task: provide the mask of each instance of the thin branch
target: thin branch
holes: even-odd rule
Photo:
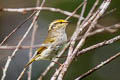
[[[25,13],[29,11],[32,11],[41,10],[39,9],[44,10],[48,10],[49,11],[62,13],[62,14],[70,16],[71,14],[72,16],[72,13],[67,11],[62,10],[58,8],[46,7],[33,7],[31,8],[1,8],[0,11],[14,12],[16,12]],[[79,18],[79,15],[75,14],[71,17]]]
[[[36,31],[38,27],[37,22],[37,21],[36,19],[35,24],[33,28],[32,35],[31,46],[35,45],[34,44]],[[31,80],[32,72],[32,63],[29,67],[28,76],[28,80]],[[29,55],[29,61],[32,57],[32,54],[33,50],[34,49],[30,48]],[[37,12],[35,16],[37,19],[39,15],[41,11],[41,9],[38,11]],[[40,6],[41,7],[43,7],[43,6],[45,2],[45,0],[43,0]],[[39,6],[38,4],[37,2],[37,6]],[[36,1],[39,2],[39,0]]]
[[[10,36],[18,30],[16,29],[18,29],[26,22],[31,18],[32,18],[35,13],[34,11],[30,16],[26,17],[28,18],[26,19],[22,22],[19,24],[18,25],[15,29],[11,30],[13,31],[9,33],[3,40],[0,44],[0,46],[4,44],[5,42],[6,41],[7,41]]]
[[[79,26],[82,19],[81,18],[83,17],[84,9],[86,4],[86,1],[83,6],[85,6],[82,8],[82,12],[80,16],[77,24],[77,28],[74,33],[71,39],[72,42],[71,43],[68,54],[69,56],[69,52],[70,54],[73,50],[73,46],[75,43],[75,39],[76,39],[78,35],[77,30],[78,32],[78,24]],[[62,68],[59,68],[54,74],[51,79],[52,80],[56,80],[57,76],[55,75],[58,75],[58,72],[59,74]]]
[[[36,31],[38,26],[37,25],[36,21],[35,24],[33,28],[32,35],[32,39],[31,37],[32,41],[31,39],[31,46],[30,44],[31,47],[29,51],[29,61],[31,59],[33,51],[32,47],[34,44]],[[29,67],[28,72],[28,80],[31,80],[32,72],[32,63]]]
[[[77,78],[74,80],[80,80],[88,76],[97,70],[101,68],[107,64],[118,58],[120,56],[120,52],[116,54],[106,60],[102,62],[98,65],[91,69],[85,73],[81,75]]]
[[[77,30],[79,30],[79,26],[82,20],[81,18],[82,18],[85,11],[86,6],[87,2],[88,1],[84,0],[84,3],[81,14],[80,15],[79,19],[77,23],[77,27],[76,30],[71,38],[71,41],[68,54],[69,56],[71,52],[72,53],[74,45],[75,45],[75,40],[76,40],[78,36],[80,31]]]
[[[103,46],[111,44],[119,40],[120,40],[120,35],[117,36],[109,40],[106,40],[102,42],[98,43],[87,48],[83,49],[77,53],[77,56],[81,55],[89,51]]]
[[[70,12],[59,9],[47,7],[43,7],[43,9],[41,5],[41,7],[25,8],[14,9],[6,8],[1,8],[0,11],[18,12],[24,13],[28,11],[38,11],[39,13],[39,10],[48,10],[54,12],[58,12],[69,16],[69,17],[65,19],[68,19],[73,16],[73,17],[78,18],[79,18],[77,25],[77,28],[71,39],[67,41],[68,43],[66,48],[64,48],[62,52],[58,56],[60,55],[61,56],[67,48],[71,42],[71,44],[69,50],[68,56],[66,61],[64,62],[63,66],[59,67],[59,68],[56,72],[51,79],[52,80],[56,80],[57,76],[59,80],[62,80],[66,71],[67,71],[67,69],[74,58],[75,58],[75,57],[77,53],[77,56],[82,54],[90,50],[100,47],[104,45],[110,44],[118,40],[119,40],[120,36],[115,37],[114,40],[111,39],[107,41],[102,42],[87,48],[82,50],[78,52],[78,51],[83,45],[87,37],[88,37],[97,33],[104,32],[102,31],[107,31],[112,32],[112,30],[115,31],[113,30],[115,29],[110,30],[109,28],[102,28],[90,33],[91,29],[94,27],[97,22],[97,21],[103,14],[109,5],[111,0],[104,0],[99,9],[94,13],[93,12],[99,1],[100,0],[96,0],[95,4],[94,5],[88,15],[82,23],[83,18],[84,19],[83,17],[86,6],[86,1],[88,0],[84,0],[84,2],[75,9],[72,13]],[[24,38],[25,34],[23,37],[20,41],[17,46],[12,46],[11,48],[13,48],[14,47],[15,49],[11,56],[8,56],[8,60],[7,61],[4,69],[3,70],[3,75],[1,80],[4,80],[6,75],[6,72],[10,63],[12,59],[15,55],[18,50],[18,49],[23,48],[30,48],[30,52],[32,52],[32,48],[37,47],[35,46],[39,47],[38,46],[40,47],[42,45],[35,45],[34,47],[33,43],[34,45],[34,39],[35,31],[33,28],[33,32],[31,44],[30,46],[20,46],[25,37]],[[79,38],[80,42],[78,43],[77,47],[74,48],[74,43],[75,45],[76,40],[78,40],[78,38],[79,34],[81,34],[84,29],[88,29],[84,32],[84,35],[83,36]],[[47,74],[47,73],[50,69],[50,68],[54,66],[54,63],[51,63],[50,65],[42,75],[39,79],[40,79]],[[83,5],[83,8],[80,16],[74,13]],[[26,69],[25,67],[24,69],[20,75],[17,80],[20,80],[22,77]],[[95,69],[94,67],[92,72],[91,71],[92,69],[87,73],[84,75],[87,76],[86,74],[90,75],[89,74],[97,70],[97,66]],[[32,20],[34,21],[33,24],[33,26],[36,21],[38,19],[36,18],[35,22],[34,19]],[[31,79],[31,75],[30,74],[28,77],[29,80]],[[101,63],[100,67],[102,67],[104,64]],[[0,46],[0,48],[6,47],[4,46]],[[27,37],[27,35],[29,33],[25,33]],[[1,43],[2,45],[5,41],[3,40],[3,43]],[[57,59],[54,60],[58,61],[58,57]],[[6,46],[7,48],[10,46]],[[87,25],[90,24],[90,26]],[[107,64],[106,61],[105,64]],[[31,72],[29,73],[31,74]],[[30,69],[31,71],[31,68]]]
[[[106,0],[104,1],[103,2],[100,7],[96,12],[94,16],[93,15],[91,19],[88,20],[93,20],[92,24],[90,25],[93,26],[94,26],[95,22],[97,22],[97,20],[101,17],[99,16],[103,16],[102,15],[105,11],[110,3],[111,2],[107,0],[106,2]],[[73,46],[71,46],[70,50],[70,54],[69,52],[68,55],[67,59],[64,63],[64,65],[61,72],[60,73],[58,77],[59,80],[63,80],[62,79],[64,75],[67,70],[67,69],[74,58],[76,53],[73,54],[72,53],[71,48],[73,51]],[[86,25],[83,27],[83,25],[81,29],[79,29],[80,30],[76,32],[79,33],[82,28],[83,30],[84,29]],[[84,38],[82,41],[80,41],[80,45],[79,45],[80,47],[83,43],[82,42],[84,42]],[[78,49],[78,47],[76,48],[77,50],[74,51],[77,52]],[[77,36],[74,37],[74,38],[75,39]],[[77,33],[76,35],[78,35]],[[95,19],[94,20],[94,18],[95,18]],[[88,23],[88,22],[87,21],[87,23]],[[73,43],[73,40],[72,41]],[[71,57],[71,55],[72,55],[72,56]]]
[[[70,15],[64,20],[67,20],[75,14],[78,10],[79,9],[81,8],[79,7],[83,7],[81,6],[85,3],[83,2],[75,9],[74,10],[71,15]],[[83,16],[82,19],[84,19]]]
[[[72,40],[72,42],[69,50],[70,52],[68,54],[67,60],[64,62],[64,67],[62,69],[58,77],[59,80],[62,80],[63,77],[67,70],[67,69],[70,64],[72,62],[73,59],[74,58],[77,51],[80,47],[82,47],[82,45],[84,44],[86,38],[88,37],[86,36],[88,32],[92,29],[92,26],[89,27],[89,29],[86,31],[85,35],[84,35],[78,44],[74,51],[73,51],[73,48],[75,43],[75,40]],[[77,35],[80,33],[80,31],[76,31],[76,33],[75,33],[76,34],[75,36],[72,36],[74,38],[74,37],[77,37]],[[85,11],[86,4],[84,4],[84,6],[83,6],[83,11]],[[79,21],[78,21],[77,27],[79,29],[79,25],[80,24]],[[83,22],[87,19],[85,19]],[[83,14],[82,12],[81,14]],[[72,53],[72,51],[74,52]],[[86,3],[86,0],[85,0]],[[81,20],[80,21],[81,21]],[[76,33],[77,33],[77,34]],[[72,49],[72,50],[71,50]]]
[[[45,70],[40,76],[38,79],[38,80],[42,80],[42,79],[50,70],[55,64],[54,62],[51,62],[47,68]],[[60,51],[57,57],[61,57],[68,47],[70,43],[66,43],[68,44],[65,44],[64,49],[63,47],[62,51]],[[59,58],[56,58],[51,61],[53,61],[58,62]]]
[[[69,56],[72,56],[72,52],[74,52],[74,48],[73,48],[75,44],[75,40],[73,41],[72,42],[70,45],[70,46],[67,59],[66,60],[64,63],[64,66],[58,76],[58,79],[61,80],[62,80],[66,72],[69,65],[70,58],[72,62],[72,58]],[[87,3],[87,0],[84,0],[84,2],[86,2],[83,7],[81,14],[82,17],[83,15],[84,14]],[[78,21],[77,25],[77,29],[79,29],[79,26],[82,20],[81,21],[81,17]],[[91,31],[91,28],[89,28],[87,32],[85,33],[89,32],[90,29]],[[83,37],[81,40],[82,42]],[[74,37],[73,35],[72,38]],[[76,34],[76,33],[75,32],[75,34]],[[78,34],[77,33],[77,35],[78,35]],[[76,37],[77,37],[77,36],[76,35]],[[85,37],[84,38],[85,40]],[[84,40],[83,39],[83,41],[84,41]],[[72,49],[72,50],[71,51],[71,49]]]
[[[106,12],[102,17],[103,17],[116,11],[118,9],[115,8],[113,9],[112,9]]]
[[[92,15],[92,13],[95,8],[96,7],[99,1],[99,0],[96,0],[95,4],[93,6],[88,15],[85,19],[82,24],[80,25],[81,20],[78,21],[77,25],[78,29],[76,29],[76,32],[73,35],[75,34],[76,37],[77,37],[76,34],[78,34],[82,32],[86,25],[88,25],[89,22],[91,22],[91,21],[93,18],[91,18],[89,19],[90,16]],[[74,43],[75,44],[75,40],[71,40],[72,42],[71,42],[72,46],[70,50],[72,49]],[[87,22],[87,20],[88,20],[88,23],[86,25],[83,26],[84,23]],[[83,15],[83,12],[84,12],[84,7],[83,9],[81,15]],[[75,39],[75,37],[74,36],[72,36],[73,37],[73,39]],[[86,6],[85,4],[84,6]],[[81,19],[80,17],[79,19]],[[86,2],[86,1],[83,1]],[[79,29],[79,28],[81,28]],[[95,16],[94,16],[95,17]],[[89,19],[89,20],[88,20]],[[79,22],[80,21],[80,22]],[[74,42],[73,42],[74,41]]]
[[[58,76],[63,67],[64,66],[60,66],[59,69],[55,70],[57,71],[55,72],[50,80],[60,80],[56,78],[58,77]]]
[[[18,77],[17,80],[21,80],[24,74],[28,67],[24,67],[24,68]]]
[[[88,37],[92,36],[96,34],[101,33],[109,29],[117,30],[120,29],[120,24],[118,23],[110,26],[106,26],[96,30],[95,31],[88,34]],[[20,46],[19,49],[23,49],[36,48],[43,46],[47,46],[49,45],[40,44],[39,45],[29,46]],[[15,49],[17,47],[15,46],[0,46],[0,49],[4,50],[9,49]],[[78,37],[77,40],[80,40],[81,38],[82,37]],[[71,41],[70,40],[69,38],[67,42]],[[97,23],[96,27],[98,25]],[[66,42],[65,41],[65,43],[66,43]]]
[[[40,45],[28,46],[20,46],[19,49],[28,49],[32,47],[33,48],[37,48],[43,46],[42,44],[38,44]],[[17,48],[15,47],[17,46],[0,46],[1,51],[3,48],[3,50],[8,49],[8,50],[13,49]],[[46,46],[48,45],[43,45]]]
[[[41,75],[38,79],[39,80],[41,80],[47,73],[55,64],[54,62],[51,62],[49,65]],[[67,20],[74,15],[77,11],[84,3],[85,2],[81,3],[76,9],[75,8],[71,15],[66,18],[65,20]],[[65,46],[62,51],[59,52],[58,57],[60,57],[65,51],[68,47],[70,43],[68,41],[70,40],[66,41],[68,42]],[[59,59],[60,58],[57,58],[53,60],[53,61],[57,62]],[[65,41],[65,43],[66,43],[66,42]]]
[[[8,11],[13,12],[11,11],[16,12],[18,11],[19,12],[25,13],[24,12],[24,10],[22,10],[26,8],[19,8],[17,11],[17,9],[7,8],[3,8],[0,10],[4,11]],[[12,31],[9,35],[5,37],[3,41],[2,41],[0,45],[1,45],[7,40],[10,35],[11,37],[11,34],[14,34],[12,33],[16,31],[16,27],[15,30]],[[88,13],[92,13],[92,12],[98,3],[98,0],[96,0],[95,5],[94,3],[95,6],[90,10],[92,11]],[[115,9],[117,8],[113,9],[107,12],[105,15],[109,14],[117,10]],[[57,8],[58,12],[60,12],[66,14],[67,12],[65,10],[66,13],[63,12],[65,11],[58,9]],[[77,11],[77,8],[78,10],[80,6],[81,8],[81,6],[83,3],[79,6],[78,5],[78,9],[77,7],[76,10],[73,11]],[[69,12],[68,13],[72,15],[68,15],[71,16],[75,17],[74,16],[73,14],[75,13],[72,13],[72,14]],[[77,16],[76,14],[76,18],[79,18],[78,14]],[[83,17],[80,19],[85,19]],[[23,20],[23,25],[25,23]],[[52,11],[52,8],[49,9]],[[102,18],[104,16],[103,14]],[[21,24],[20,27],[22,24],[21,22]],[[68,17],[68,18],[69,18],[70,17]],[[19,25],[18,24],[18,26],[19,26]],[[22,11],[23,11],[23,12],[22,12]]]
[[[21,75],[17,78],[17,80],[21,80],[21,78],[24,74],[24,72],[25,72],[27,68],[24,68],[22,72],[21,71]]]
[[[99,0],[96,0],[96,1],[93,6],[89,12],[87,16],[83,22],[80,26],[81,28],[83,24],[88,21],[88,20],[93,14],[93,12],[97,6],[99,2]]]
[[[38,0],[36,1],[36,7],[39,7],[40,6],[41,7],[40,5],[40,0]],[[43,6],[42,6],[43,7]]]
[[[77,53],[77,56],[79,56],[89,51],[103,46],[111,44],[119,40],[120,40],[120,35],[118,36],[113,38],[109,40],[98,43],[87,48],[83,49]],[[54,80],[57,76],[59,73],[59,71],[60,71],[62,67],[58,69],[56,73],[58,73],[54,75],[56,75],[56,77],[51,78]],[[42,79],[42,75],[43,76],[47,73],[44,72],[40,77],[38,80],[41,80]],[[49,66],[46,70],[46,72],[48,68],[49,70]],[[54,64],[53,62],[51,65],[51,67],[53,63]],[[95,33],[96,33],[96,32],[95,31]],[[67,46],[66,45],[66,47],[67,47]]]
[[[33,24],[32,26],[34,26],[35,23],[35,24],[38,18],[39,14],[41,10],[37,11],[37,13],[35,15],[33,19],[33,22],[31,24]],[[36,30],[35,30],[36,28],[33,28],[33,33],[32,33],[32,43],[31,43],[31,46],[33,46],[34,39],[33,39],[35,35],[35,32]],[[17,80],[20,80],[22,77],[27,68],[24,68],[23,70],[19,76]],[[29,68],[30,71],[28,75],[28,80],[30,80],[31,79],[31,69],[32,67]],[[42,7],[44,4],[45,3],[45,0],[42,1],[41,6]],[[30,58],[32,56],[32,54],[30,54]],[[33,50],[30,50],[30,52]],[[32,48],[31,49],[32,49]]]
[[[16,49],[14,50],[11,56],[8,56],[8,59],[3,70],[3,75],[1,79],[2,80],[4,80],[5,79],[7,70],[12,59],[15,55],[19,48],[21,44],[26,37],[33,26],[37,18],[34,18],[33,21],[28,29],[22,38],[17,45]]]
[[[16,49],[14,50],[11,56],[8,56],[8,59],[3,70],[3,75],[1,79],[2,80],[4,80],[6,76],[6,73],[11,62],[11,61],[15,55],[19,48],[21,44],[28,34],[30,30],[31,30],[33,26],[35,21],[37,20],[35,18],[32,23],[26,32],[23,36],[22,38],[17,45]]]

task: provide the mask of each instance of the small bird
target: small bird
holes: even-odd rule
[[[48,35],[44,41],[43,44],[47,44],[49,46],[41,46],[41,47],[37,49],[35,57],[34,55],[33,58],[27,63],[25,67],[26,67],[32,63],[33,62],[39,60],[52,60],[52,58],[54,58],[57,54],[59,50],[62,46],[63,44],[61,46],[61,43],[65,43],[63,42],[67,41],[67,37],[66,30],[65,32],[67,25],[71,22],[66,20],[60,19],[58,20],[56,20],[52,22],[49,26],[48,31]]]

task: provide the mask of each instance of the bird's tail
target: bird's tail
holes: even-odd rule
[[[35,59],[33,57],[25,66],[25,68],[29,66],[31,63],[35,61]]]

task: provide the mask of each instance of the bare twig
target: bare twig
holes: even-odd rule
[[[42,80],[42,78],[49,72],[47,71],[51,71],[50,70],[55,64],[56,63],[52,62],[50,64],[41,75],[38,79],[38,80]],[[57,57],[60,57],[65,51],[68,47],[69,45],[69,43],[67,43],[66,45],[65,43],[64,49],[63,47],[62,51],[60,51]],[[51,61],[53,61],[58,62],[59,58],[56,58]]]
[[[3,75],[1,79],[2,80],[4,80],[5,79],[7,70],[11,61],[15,55],[19,48],[21,44],[26,37],[33,26],[35,21],[37,20],[35,18],[32,23],[22,38],[17,45],[16,49],[14,50],[11,56],[8,56],[8,59],[3,70]]]
[[[37,28],[35,26],[33,29],[31,44],[31,46],[33,46],[34,42],[34,38],[35,34]],[[35,24],[38,18],[39,14],[41,10],[40,8],[39,12],[38,10],[34,17],[32,24],[34,24]],[[28,80],[31,80],[31,74],[32,66],[30,66],[28,74]],[[26,70],[26,68],[24,68],[22,72],[18,78],[18,80],[22,78],[23,75]],[[32,54],[32,48],[30,50],[30,55],[29,56],[31,60]],[[45,2],[45,0],[43,0],[41,4],[41,8],[44,4]],[[35,25],[31,25],[33,26]]]
[[[21,80],[21,79],[23,76],[28,67],[24,67],[24,68],[18,77],[17,80]]]
[[[102,17],[103,17],[116,11],[118,9],[115,8],[113,9],[112,9],[106,12]]]
[[[3,45],[6,40],[8,40],[8,39],[11,35],[17,31],[17,29],[18,29],[26,22],[31,18],[32,18],[32,16],[36,13],[34,12],[28,17],[26,18],[28,19],[26,19],[22,22],[14,29],[13,30],[13,31],[8,34],[3,40],[0,44],[0,46]]]
[[[84,10],[86,5],[86,1],[84,4],[83,10],[82,8],[82,12],[80,16],[77,24],[77,28],[72,37],[72,41],[71,39],[72,43],[71,41],[71,47],[70,45],[68,56],[70,52],[71,53],[73,50],[73,46],[75,43],[75,39],[76,39],[78,35],[76,34],[78,34],[77,30],[78,32],[78,27],[80,24],[82,19],[81,19],[83,16]],[[55,75],[58,75],[58,72],[59,74],[61,70],[59,70],[63,68],[59,68],[58,71],[55,72],[51,79],[52,80],[56,80],[57,76]]]
[[[19,49],[28,49],[32,47],[33,48],[37,48],[43,46],[42,44],[38,45],[30,46],[20,46]],[[0,49],[15,49],[17,47],[15,46],[0,46]],[[45,45],[44,46],[48,46],[46,45]]]
[[[69,66],[69,62],[68,61],[70,61],[69,59],[71,59],[70,56],[72,56],[72,52],[73,52],[74,48],[73,48],[75,44],[75,41],[77,39],[77,36],[78,36],[79,32],[77,31],[77,29],[79,29],[79,26],[82,20],[81,19],[82,16],[82,17],[85,11],[85,9],[87,4],[87,0],[84,0],[85,3],[84,3],[83,8],[82,8],[81,17],[79,19],[77,24],[77,29],[76,29],[76,32],[73,34],[71,43],[69,48],[68,56],[65,62],[64,62],[64,65],[63,68],[61,69],[61,72],[59,73],[58,78],[59,80],[62,80],[63,79],[63,77],[66,71],[67,71],[67,67]],[[72,61],[72,60],[71,61]]]
[[[88,38],[89,37],[96,34],[101,33],[109,29],[113,29],[114,30],[115,29],[116,30],[120,29],[120,24],[118,23],[119,24],[115,24],[111,26],[106,26],[96,30],[95,31],[88,34]],[[40,45],[28,46],[20,46],[19,49],[27,49],[32,47],[33,48],[37,48],[43,46],[47,46],[49,45],[38,44]],[[0,46],[0,49],[4,49],[2,50],[7,49],[15,49],[17,47],[15,46]],[[80,40],[81,38],[82,37],[78,37],[77,40]],[[68,39],[67,43],[69,41]]]
[[[117,36],[111,39],[106,41],[106,40],[102,42],[98,43],[87,48],[83,49],[77,53],[77,57],[78,56],[85,53],[89,51],[100,47],[103,46],[111,44],[119,40],[120,40],[120,35],[118,36]]]
[[[59,69],[58,68],[52,77],[51,80],[56,80],[59,74],[63,67],[64,66],[60,66]],[[59,79],[58,78],[58,80],[59,80]]]
[[[37,23],[37,19],[33,28],[32,36],[31,45],[32,46],[34,45],[35,37],[36,31],[38,27]],[[32,77],[31,73],[32,75],[32,63],[29,67],[28,76],[28,80],[31,80],[31,75]],[[32,47],[30,49],[29,56],[29,61],[32,57],[32,53],[33,51]],[[40,13],[41,9],[38,11],[37,12],[35,17],[38,18],[38,17]],[[45,0],[43,0],[40,6],[40,7],[44,7],[43,6],[45,2]],[[39,3],[37,3],[37,6],[39,6]],[[39,0],[36,1],[39,2]]]
[[[85,19],[81,25],[80,27],[82,27],[82,24],[84,24],[87,20],[88,22],[88,19],[92,16],[93,12],[98,4],[99,2],[99,0],[96,0],[96,1],[90,11]]]
[[[31,46],[30,44],[31,48],[30,46],[29,57],[29,61],[31,59],[33,51],[32,47],[34,44],[36,31],[38,27],[37,24],[37,22],[35,22],[35,24],[33,28],[32,36],[31,41]],[[32,63],[29,67],[28,74],[28,80],[31,80],[32,68]]]
[[[27,68],[24,68],[22,72],[21,71],[21,75],[17,78],[17,80],[21,80],[21,78],[24,74],[24,72],[25,72]]]
[[[62,80],[62,79],[66,71],[67,71],[67,69],[71,62],[71,63],[74,57],[74,58],[76,53],[73,52],[74,54],[72,54],[72,51],[73,51],[73,45],[71,46],[70,51],[68,54],[67,60],[64,62],[64,65],[61,72],[60,73],[58,77],[59,80]],[[97,24],[95,23],[105,11],[109,4],[111,2],[109,0],[106,1],[106,0],[101,5],[99,9],[96,11],[95,15],[90,18],[89,20],[93,20],[92,25],[91,26],[94,26],[94,24]],[[82,26],[82,28],[81,29],[79,29],[79,31],[77,31],[77,34],[75,35],[75,37],[73,37],[75,40],[79,32],[81,32],[81,30],[83,30],[85,28],[86,24],[88,24],[89,22],[85,23],[84,27]],[[84,42],[84,39],[82,41],[80,41],[80,45],[79,45],[79,48],[83,43]],[[78,49],[78,47],[76,47],[77,50],[74,51],[77,52]],[[72,43],[73,41],[76,41],[72,39]],[[94,18],[95,18],[95,19]],[[94,20],[93,19],[94,19]],[[73,43],[74,44],[74,43]],[[72,49],[72,50],[71,50]]]
[[[83,2],[75,9],[74,10],[71,15],[70,15],[64,20],[67,20],[71,17],[76,13],[79,8],[80,10],[80,7],[85,3]],[[84,19],[83,16],[82,19]]]
[[[48,7],[44,7],[40,6],[41,7],[25,8],[20,8],[16,9],[8,8],[1,8],[0,11],[17,12],[24,13],[30,11],[38,12],[38,15],[35,16],[38,16],[41,9],[42,10],[46,10],[54,12],[58,12],[69,16],[65,19],[67,20],[71,17],[74,17],[79,19],[77,23],[77,27],[71,39],[66,42],[67,44],[63,50],[62,50],[58,56],[58,57],[61,56],[68,47],[70,45],[67,59],[66,60],[63,64],[63,66],[60,66],[58,70],[56,70],[56,71],[52,77],[51,80],[56,80],[58,76],[58,79],[61,80],[62,80],[68,68],[75,57],[85,53],[86,52],[97,48],[105,45],[110,44],[118,40],[120,40],[120,36],[118,36],[109,40],[105,41],[102,42],[94,45],[84,49],[83,48],[80,52],[79,50],[83,45],[87,37],[91,36],[98,33],[105,31],[114,32],[119,28],[117,27],[113,28],[113,26],[107,27],[101,27],[101,28],[94,31],[95,32],[90,32],[91,30],[95,25],[100,26],[102,25],[98,25],[97,23],[98,19],[102,16],[104,16],[103,14],[109,5],[111,1],[112,0],[104,0],[100,7],[99,8],[95,13],[94,11],[95,9],[98,4],[99,0],[96,0],[96,1],[90,11],[86,18],[83,18],[83,17],[87,3],[87,0],[83,0],[85,1],[75,9],[74,10],[72,13],[70,12],[55,8]],[[37,19],[37,18],[34,17],[33,21],[31,25],[28,29],[24,36],[23,37],[20,41],[17,46],[1,46],[5,41],[3,39],[3,41],[0,46],[0,50],[1,49],[15,49],[11,56],[8,56],[8,59],[3,70],[3,75],[1,80],[4,80],[6,75],[7,70],[12,59],[15,55],[18,50],[18,49],[23,48],[23,49],[28,48],[30,48],[30,52],[31,54],[29,54],[30,58],[32,56],[32,52],[32,48],[37,47],[39,47],[43,45],[33,45],[34,43],[35,30],[36,28],[33,29],[31,44],[30,46],[20,46],[22,42],[25,38],[27,35],[29,31],[35,23]],[[101,63],[101,64],[94,68],[82,75],[78,78],[75,80],[81,79],[87,76],[93,72],[100,68],[106,64],[110,62],[114,59],[120,55],[120,52],[117,56],[117,54],[105,61]],[[52,62],[42,74],[39,79],[40,80],[41,80],[54,65],[55,63]],[[83,7],[80,16],[76,14],[75,15],[76,11],[83,5]],[[20,80],[25,72],[27,68],[24,68],[22,72],[19,76],[17,80]],[[28,76],[28,80],[31,80],[31,72],[32,68],[30,67],[29,69],[30,71]],[[75,46],[76,40],[80,40],[76,47]],[[78,38],[78,37],[82,32],[83,34],[83,35]],[[11,36],[14,32],[14,29],[13,32],[9,34]],[[58,61],[58,58],[56,58],[55,61]],[[108,14],[110,13],[106,13],[105,15]],[[17,30],[15,27],[15,31]],[[9,36],[7,37],[8,39],[9,37]],[[4,39],[8,40],[6,38]],[[116,25],[119,26],[120,26],[120,25]],[[84,33],[83,32],[84,30]]]
[[[24,13],[28,11],[32,11],[41,10],[39,9],[44,10],[48,10],[49,11],[62,13],[62,14],[70,16],[71,14],[72,16],[72,13],[67,11],[62,10],[58,8],[46,7],[35,7],[31,8],[1,8],[0,11],[4,11],[13,12],[17,12]],[[79,18],[79,15],[75,14],[71,17]]]
[[[56,64],[52,62],[51,63],[41,75],[38,80],[41,80],[43,76],[44,77],[47,73],[47,72]],[[73,11],[71,15],[66,18],[65,20],[67,20],[75,14],[78,9],[82,6],[84,2],[82,3]],[[66,41],[68,42],[65,46],[61,52],[60,50],[60,53],[58,55],[59,58],[65,51],[68,47],[70,43],[68,41],[70,40]],[[58,58],[54,59],[54,61],[56,62],[60,59]],[[65,41],[65,43],[66,43],[66,42]]]
[[[120,40],[120,35],[118,36],[113,38],[109,40],[101,42],[87,48],[83,49],[77,53],[77,57],[78,56],[85,53],[89,51],[97,48],[105,45],[111,44],[119,40]],[[57,71],[56,73],[59,74],[59,71],[62,67],[58,70]],[[42,77],[40,77],[39,80],[41,80]],[[42,74],[43,76],[45,75],[43,74]],[[52,78],[55,79],[55,77]],[[47,69],[49,69],[48,67]],[[53,62],[53,64],[54,64],[54,63]],[[51,65],[52,67],[52,64]],[[57,75],[56,74],[56,76],[57,76]]]
[[[22,13],[27,10],[25,10],[26,8],[18,8],[18,9],[12,9],[12,8],[3,8],[3,9],[1,9],[2,11],[9,11],[9,12],[22,12]],[[8,36],[5,37],[4,40],[1,43],[0,45],[2,45],[4,41],[5,42],[7,40],[7,37],[11,36],[11,34],[13,34],[13,32],[15,32],[16,31],[16,27],[15,30],[12,31]],[[116,8],[109,11],[109,12],[106,13],[105,15],[109,14],[109,13],[114,12],[116,10]],[[49,9],[48,10],[50,10],[53,11],[54,10],[55,11],[56,9],[55,8],[54,9],[53,8],[47,8],[47,7],[45,7],[45,10]],[[62,10],[63,10],[57,9],[57,11],[66,14],[67,12]],[[74,17],[74,15],[71,14],[70,12],[68,12],[68,15],[70,15]],[[92,8],[90,13],[92,13],[92,11],[95,8],[95,6]],[[76,15],[76,18],[79,18],[79,16],[78,15]],[[98,2],[98,0],[96,2],[95,5],[97,5]],[[29,8],[32,9],[32,10],[36,8]],[[41,9],[41,8],[36,9],[38,10]],[[30,10],[27,7],[28,11]],[[78,8],[81,7],[82,4]],[[82,19],[84,19],[83,17]],[[21,26],[22,24],[20,25]],[[102,16],[102,17],[104,17]],[[77,9],[77,8],[76,9]],[[65,12],[65,13],[64,12]],[[24,23],[23,23],[24,24]]]
[[[81,75],[77,78],[74,80],[80,80],[84,78],[97,70],[101,68],[105,65],[109,63],[120,56],[120,52],[116,54],[106,60],[102,62],[98,65],[91,69],[85,73]]]

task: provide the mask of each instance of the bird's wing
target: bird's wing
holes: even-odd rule
[[[48,36],[44,41],[43,43],[46,44],[50,44],[56,41],[56,38],[51,36]]]
[[[44,46],[42,46],[37,50],[37,54],[25,65],[25,67],[29,66],[32,62],[34,62],[37,57],[39,57],[42,52],[46,49],[48,48]]]
[[[37,49],[37,55],[42,53],[46,48],[47,50],[47,47],[45,46],[41,46],[41,47]]]

